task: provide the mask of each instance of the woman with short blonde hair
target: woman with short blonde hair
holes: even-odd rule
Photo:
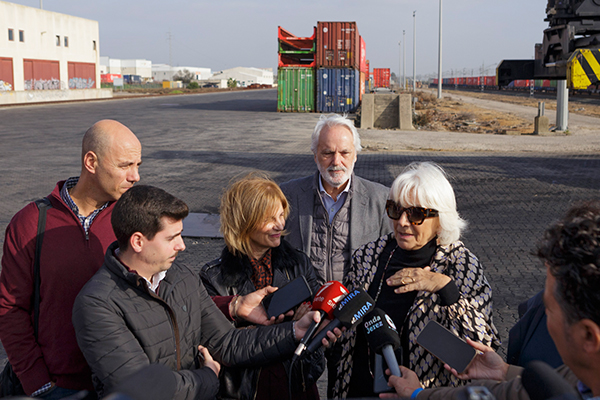
[[[285,221],[289,213],[289,205],[278,185],[263,173],[252,173],[230,184],[222,197],[220,210],[222,231],[226,245],[220,257],[202,267],[201,275],[204,285],[211,296],[234,296],[229,311],[222,309],[223,313],[237,326],[243,327],[251,325],[235,316],[236,296],[243,296],[270,286],[281,287],[299,276],[304,276],[314,294],[320,286],[315,269],[307,256],[283,240]],[[220,376],[221,398],[254,399],[259,400],[275,398],[288,399],[288,371],[290,367],[290,359],[261,367],[247,368],[223,367]],[[315,382],[323,372],[325,363],[322,350],[294,364],[291,386],[294,400],[313,400],[319,398]],[[295,310],[296,318],[307,310],[305,306]]]

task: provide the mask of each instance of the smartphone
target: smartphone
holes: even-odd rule
[[[464,372],[475,356],[476,352],[474,348],[437,322],[432,320],[426,325],[417,338],[417,343],[443,362],[455,369],[460,373]]]
[[[280,288],[276,291],[264,297],[262,301],[263,307],[265,308],[268,318],[276,317],[289,311],[303,302],[311,298],[313,293],[304,276],[300,276]]]

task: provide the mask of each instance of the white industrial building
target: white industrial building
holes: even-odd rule
[[[171,81],[176,74],[185,70],[191,72],[194,76],[193,80],[206,80],[212,77],[212,73],[210,68],[191,67],[181,66],[173,67],[167,64],[153,64],[152,67],[152,76],[153,80],[158,82],[167,81]]]
[[[100,89],[99,48],[99,26],[97,21],[67,15],[12,3],[0,1],[0,104],[112,97],[112,91]]]
[[[142,79],[147,80],[152,79],[152,75],[153,66],[151,60],[139,59],[115,59],[104,56],[100,57],[100,68],[101,74],[110,74],[133,75],[139,75]]]
[[[220,71],[216,73],[212,76],[212,79],[217,79],[226,80],[233,79],[237,81],[239,86],[246,87],[252,84],[273,85],[273,70],[270,68],[265,69],[242,67],[237,67],[231,69]]]

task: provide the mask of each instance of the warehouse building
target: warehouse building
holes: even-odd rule
[[[273,79],[273,70],[270,68],[265,69],[241,67],[237,67],[231,69],[220,71],[216,73],[212,76],[212,79],[228,80],[233,79],[238,82],[238,86],[245,87],[255,84],[272,86],[274,82]]]
[[[143,59],[115,59],[104,56],[100,58],[100,74],[138,75],[144,80],[152,80],[152,75],[153,65],[151,61]]]
[[[73,100],[112,97],[112,91],[100,89],[99,50],[99,22],[86,19],[6,2],[0,0],[0,104],[7,104],[31,102]]]
[[[152,77],[154,81],[158,82],[169,81],[173,80],[173,77],[184,72],[186,70],[192,73],[194,80],[206,80],[212,77],[212,73],[210,68],[206,68],[185,66],[181,66],[173,67],[167,64],[153,64],[152,67]]]

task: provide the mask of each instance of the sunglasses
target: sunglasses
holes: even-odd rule
[[[438,211],[433,209],[420,207],[412,207],[404,208],[400,206],[392,200],[387,200],[386,205],[386,211],[389,218],[393,220],[399,220],[404,212],[406,212],[406,215],[409,222],[414,225],[421,225],[427,217],[428,218],[435,217],[439,215]]]

